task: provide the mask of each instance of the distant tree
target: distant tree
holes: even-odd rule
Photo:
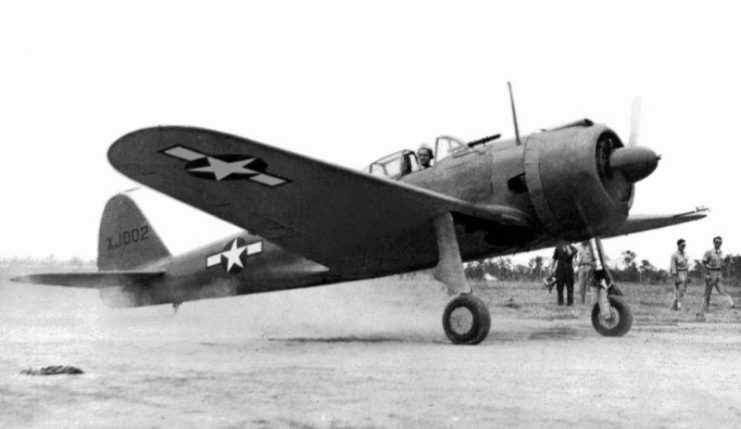
[[[669,275],[668,271],[663,269],[659,269],[657,273],[656,281],[653,283],[667,283],[669,280]]]
[[[703,276],[703,270],[702,265],[700,260],[695,259],[692,263],[692,267],[689,273],[690,278],[695,279],[693,280],[699,281]]]
[[[630,250],[624,250],[621,255],[625,266],[626,267],[628,267],[634,264],[634,262],[637,256],[636,253]]]
[[[497,258],[493,260],[487,266],[487,272],[497,278],[502,279],[510,280],[514,279],[514,275],[513,266],[512,262],[510,258]]]
[[[512,280],[518,277],[514,269],[510,258],[491,258],[472,262],[464,265],[464,272],[467,278],[479,280],[483,279],[487,274],[501,280]],[[527,272],[527,268],[525,268],[525,272]]]
[[[544,270],[548,268],[546,265],[550,260],[541,256],[536,256],[529,259],[527,265],[513,263],[511,258],[502,257],[485,259],[464,264],[464,273],[468,279],[481,280],[487,274],[500,280],[519,281],[534,281],[542,278]],[[646,259],[641,259],[639,265],[636,253],[630,250],[626,250],[621,253],[618,264],[609,266],[611,274],[617,282],[632,282],[665,283],[671,280],[668,272],[663,269],[659,269]],[[728,286],[736,286],[741,285],[741,255],[728,254],[724,260],[724,280]],[[702,280],[703,276],[702,265],[699,260],[692,260],[689,276],[694,280]],[[54,258],[50,256],[44,260],[31,261],[35,263],[47,263]],[[94,265],[95,261],[89,262]]]
[[[732,255],[730,254],[725,256],[724,261],[724,275],[727,283],[736,285],[741,284],[741,255]]]
[[[85,263],[81,258],[77,257],[72,257],[69,261],[68,263],[73,266],[78,267],[84,266],[86,264]]]
[[[636,281],[640,281],[640,273],[636,264],[635,259],[637,258],[637,254],[630,250],[625,250],[621,254],[623,262],[625,266],[623,274],[623,280],[635,282]]]
[[[665,281],[666,271],[664,270],[659,270],[648,261],[649,260],[643,259],[639,268],[641,282],[648,282],[654,284]]]
[[[465,276],[469,279],[475,280],[479,280],[483,279],[484,274],[483,265],[481,261],[473,261],[468,263],[464,264],[464,270]]]
[[[520,281],[526,280],[530,278],[529,274],[533,271],[530,270],[528,266],[521,264],[516,264],[514,267],[514,279]]]
[[[531,276],[533,279],[540,280],[542,279],[542,273],[543,269],[544,261],[542,256],[537,256],[530,259],[528,264],[530,269]]]

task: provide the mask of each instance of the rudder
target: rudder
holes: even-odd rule
[[[171,254],[132,198],[123,192],[111,198],[105,206],[100,224],[97,266],[99,270],[126,270],[144,266],[170,256]]]

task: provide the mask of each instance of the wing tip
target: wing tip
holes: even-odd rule
[[[682,213],[677,214],[673,217],[682,219],[685,221],[692,221],[702,219],[708,216],[710,210],[706,207],[702,206],[697,206],[694,210]]]

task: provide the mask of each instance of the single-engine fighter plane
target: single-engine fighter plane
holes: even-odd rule
[[[463,261],[522,252],[590,239],[600,262],[597,278],[605,288],[591,315],[594,327],[601,335],[624,336],[633,321],[630,308],[606,273],[600,239],[673,225],[706,217],[703,210],[678,214],[641,216],[628,214],[634,198],[634,184],[654,172],[659,158],[652,150],[632,144],[625,145],[609,127],[584,119],[521,137],[497,141],[496,135],[469,143],[448,135],[436,138],[432,167],[420,169],[414,151],[401,150],[371,163],[364,171],[352,170],[230,134],[190,127],[165,126],[142,129],[119,138],[108,150],[110,164],[130,178],[242,228],[245,232],[179,256],[172,256],[130,196],[124,192],[113,197],[104,208],[99,238],[98,273],[31,274],[14,280],[26,282],[100,289],[102,299],[111,306],[128,307],[179,303],[194,300],[315,286],[434,268],[434,278],[446,285],[453,298],[443,312],[444,333],[455,344],[477,344],[486,338],[490,328],[490,315],[485,303],[474,295],[463,274]]]

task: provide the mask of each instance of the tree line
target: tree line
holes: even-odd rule
[[[527,264],[518,264],[513,262],[511,258],[505,257],[492,258],[475,261],[465,264],[464,271],[467,277],[472,280],[534,281],[539,281],[551,274],[550,267],[551,259],[540,256],[535,256],[529,260]],[[667,283],[671,281],[668,269],[658,268],[646,259],[639,259],[635,251],[625,250],[621,255],[619,263],[608,264],[608,268],[615,281],[622,282],[651,283],[649,284]],[[724,257],[723,274],[725,284],[737,286],[741,285],[741,255],[728,254]],[[702,280],[704,274],[702,264],[699,259],[694,259],[689,274],[691,279],[698,281]]]
[[[96,260],[92,259],[86,260],[79,257],[71,257],[68,259],[59,259],[53,255],[49,255],[48,257],[42,258],[26,256],[22,257],[18,256],[6,257],[0,258],[0,264],[5,265],[48,265],[52,266],[63,265],[67,265],[76,267],[91,266],[96,266]]]

